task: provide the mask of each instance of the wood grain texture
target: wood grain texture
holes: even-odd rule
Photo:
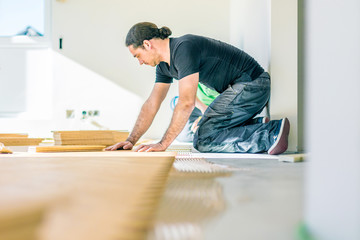
[[[4,145],[11,146],[35,146],[40,144],[43,140],[43,138],[36,138],[18,137],[0,137],[0,143],[1,141]]]
[[[5,137],[20,137],[27,138],[28,136],[28,134],[24,133],[0,133],[0,138]]]
[[[130,133],[126,131],[104,130],[81,130],[79,131],[54,131],[53,133],[54,137],[55,145],[102,145],[109,146],[121,141],[125,141],[129,134]]]
[[[106,239],[144,239],[151,224],[159,199],[162,194],[168,175],[175,157],[175,153],[140,153],[129,151],[117,151],[115,152],[100,152],[52,153],[26,153],[0,156],[0,225],[0,239],[12,239],[69,240],[85,239],[89,240]],[[9,236],[13,238],[5,238]]]
[[[42,146],[36,147],[36,152],[88,152],[103,151],[106,146],[100,145],[69,145],[65,146]]]

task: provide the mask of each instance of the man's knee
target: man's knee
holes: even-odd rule
[[[202,152],[209,152],[209,146],[205,145],[207,144],[202,144],[204,143],[198,140],[200,139],[196,138],[196,139],[194,138],[193,142],[193,146],[197,151]]]

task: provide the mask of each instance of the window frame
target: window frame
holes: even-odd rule
[[[51,29],[52,25],[51,10],[51,0],[43,0],[44,2],[44,36],[18,36],[0,37],[0,48],[46,48],[51,46]]]

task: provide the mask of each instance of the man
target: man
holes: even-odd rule
[[[135,144],[150,126],[174,78],[179,81],[179,98],[173,113],[170,125],[160,142],[153,144],[144,144],[137,147],[136,151],[164,151],[181,132],[194,108],[198,83],[199,82],[221,94],[206,109],[195,133],[193,143],[194,147],[201,152],[228,152],[251,153],[267,152],[271,154],[279,154],[287,150],[290,125],[287,118],[254,124],[252,118],[262,111],[270,96],[270,77],[256,61],[243,51],[225,43],[208,38],[192,35],[187,35],[177,38],[169,38],[171,32],[169,28],[165,27],[158,29],[155,24],[146,22],[135,24],[129,31],[126,38],[126,45],[133,56],[138,59],[139,63],[156,67],[156,80],[153,90],[143,106],[131,134],[125,142],[121,142],[107,148],[107,150],[132,149]]]

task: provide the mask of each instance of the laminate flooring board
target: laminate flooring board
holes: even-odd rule
[[[24,133],[0,133],[0,138],[5,137],[20,137],[27,138],[28,136],[28,134]]]
[[[144,239],[151,224],[153,216],[167,180],[169,171],[175,158],[175,153],[139,153],[118,151],[120,152],[72,153],[51,153],[15,154],[11,157],[0,157],[0,196],[8,196],[1,200],[0,208],[11,209],[10,213],[15,213],[20,217],[13,221],[17,228],[10,228],[6,223],[8,218],[0,210],[0,235],[10,233],[31,227],[40,234],[35,237],[42,240],[85,239],[89,240],[104,239]],[[35,219],[41,219],[41,221],[32,221],[32,225],[28,223],[20,224],[21,219],[25,219],[29,214]],[[28,239],[35,236],[33,231],[27,235]]]
[[[35,138],[17,137],[0,137],[0,142],[4,144],[6,146],[35,146],[40,144],[43,140],[42,138]]]
[[[53,133],[54,137],[55,145],[102,145],[109,146],[114,144],[118,142],[126,140],[130,132],[125,131],[103,130],[81,130],[79,131],[54,131]]]
[[[71,145],[67,146],[44,146],[36,147],[36,152],[86,152],[103,151],[106,146],[100,145]]]

